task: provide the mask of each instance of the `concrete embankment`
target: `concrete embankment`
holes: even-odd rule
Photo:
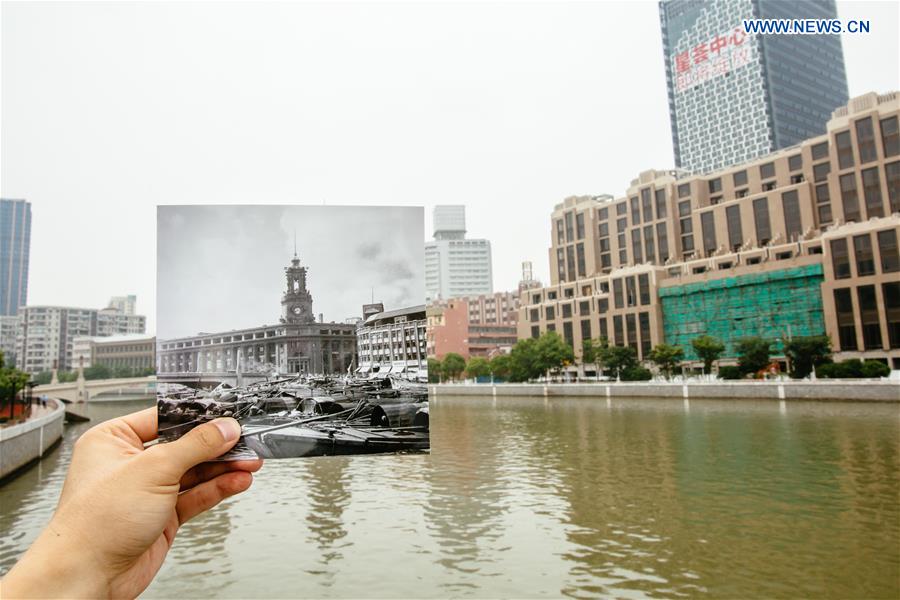
[[[62,435],[65,415],[65,405],[58,400],[50,399],[47,403],[47,407],[42,409],[41,413],[20,424],[0,428],[0,481],[34,460],[38,459],[51,447],[59,441]]]
[[[818,381],[698,382],[622,382],[523,384],[441,384],[428,386],[432,398],[443,396],[479,396],[499,397],[506,396],[545,397],[658,398],[698,399],[749,399],[900,402],[900,381],[853,380],[825,381]]]

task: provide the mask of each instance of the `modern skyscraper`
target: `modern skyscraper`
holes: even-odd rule
[[[493,292],[490,242],[485,239],[466,239],[465,234],[465,207],[461,205],[441,205],[434,208],[434,240],[425,244],[425,274],[426,302],[441,298],[445,299],[489,294]]]
[[[659,5],[675,161],[678,167],[699,174],[706,173],[755,158],[822,134],[833,110],[848,103],[848,91],[840,35],[749,35],[744,33],[742,19],[812,18],[833,19],[837,14],[834,0],[715,0],[708,2],[693,0],[662,0]]]
[[[0,199],[0,316],[16,315],[19,307],[27,303],[27,288],[29,260],[31,217],[31,206],[28,201],[16,199]]]

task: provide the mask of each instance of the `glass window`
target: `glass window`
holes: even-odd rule
[[[900,161],[885,164],[885,172],[888,196],[891,213],[900,212]]]
[[[641,240],[641,232],[639,228],[631,230],[632,246],[632,253],[635,264],[643,262],[643,258]]]
[[[535,322],[539,321],[539,309],[535,308],[531,309],[530,310],[530,320],[531,322]]]
[[[831,209],[831,205],[826,203],[818,206],[817,211],[818,216],[820,224],[828,224],[832,222],[833,218]]]
[[[682,247],[683,251],[688,252],[694,251],[694,247],[695,249],[693,235],[686,235],[682,237]]]
[[[665,189],[655,189],[656,213],[657,219],[665,218],[667,214],[666,205],[666,193]]]
[[[900,155],[900,131],[898,131],[898,116],[893,116],[880,121],[881,126],[882,142],[884,154],[885,158]]]
[[[640,303],[643,306],[649,305],[650,301],[649,278],[649,274],[640,274],[638,277],[639,297]]]
[[[769,218],[768,203],[767,198],[760,198],[753,201],[753,207],[757,245],[762,246],[771,241],[771,227]]]
[[[557,265],[559,277],[564,282],[566,278],[565,259],[565,253],[564,248],[557,248]]]
[[[858,299],[862,329],[864,350],[877,350],[882,349],[882,341],[879,316],[876,297],[875,285],[866,285],[857,287]]]
[[[547,306],[545,309],[545,317],[547,320],[551,320],[555,319],[555,310],[553,306]]]
[[[600,238],[599,243],[600,251],[603,252],[608,252],[610,249],[610,245],[609,238],[605,237],[601,239]]]
[[[620,265],[626,265],[628,261],[627,258],[627,250],[623,248],[623,249],[619,250],[619,261]]]
[[[875,264],[871,238],[869,234],[859,235],[853,237],[854,250],[857,272],[857,276],[866,276],[875,274]]]
[[[796,189],[782,194],[782,200],[787,236],[789,240],[796,241],[802,233],[802,220],[800,211],[798,195]]]
[[[624,308],[623,289],[622,279],[618,279],[613,280],[613,291],[614,307],[617,309]]]
[[[813,178],[815,182],[825,181],[827,177],[830,172],[830,162],[822,162],[824,163],[819,163],[813,166]]]
[[[605,254],[601,254],[601,268],[607,268],[611,267],[611,255],[608,253],[603,253]]]
[[[609,211],[608,207],[605,207],[598,210],[598,218],[601,222],[602,221],[608,220],[609,215]]]
[[[678,195],[679,198],[683,198],[690,195],[690,183],[685,183],[679,185],[677,189]]]
[[[591,329],[591,324],[590,320],[581,320],[581,340],[588,340],[592,338]]]
[[[609,300],[606,298],[602,298],[598,300],[598,312],[601,314],[605,314],[609,309]]]
[[[840,183],[844,216],[844,221],[860,221],[860,215],[855,176],[854,172],[840,176]]]
[[[813,160],[818,160],[824,158],[828,156],[828,142],[821,142],[823,143],[816,144],[811,147],[811,155]]]
[[[539,326],[532,326],[531,331],[531,337],[536,339],[540,337],[540,330]]]
[[[692,222],[693,222],[692,218],[688,217],[689,218],[684,218],[680,220],[680,229],[682,234],[692,233]]]
[[[853,152],[851,142],[850,131],[842,131],[844,132],[837,133],[835,137],[837,150],[839,168],[843,169],[854,166]]]
[[[608,340],[608,327],[606,318],[601,318],[599,322],[600,326],[600,337]]]
[[[563,223],[562,219],[557,219],[556,222],[557,240],[557,244],[562,244],[565,242],[564,233]]]
[[[599,226],[599,234],[602,238],[609,235],[609,226],[608,222],[602,222]]]
[[[726,217],[729,241],[729,244],[732,250],[738,250],[743,244],[743,239],[740,210],[740,206],[736,205],[726,207]]]
[[[575,256],[574,247],[570,245],[566,248],[567,268],[568,279],[571,280],[575,279],[576,275],[575,266]]]
[[[561,305],[562,317],[565,318],[572,318],[572,306],[569,302]]]
[[[841,351],[857,350],[856,329],[850,288],[834,289],[834,300],[839,333],[839,345]]]
[[[640,208],[638,196],[630,198],[631,215],[631,219],[632,225],[637,224],[641,222],[640,213]]]
[[[566,241],[573,241],[573,230],[572,217],[572,213],[566,213],[564,216],[565,220],[566,236]]]
[[[640,360],[646,360],[651,350],[652,341],[651,338],[649,313],[643,312],[638,315],[641,342],[640,340],[641,353]]]
[[[648,225],[644,227],[644,236],[645,254],[647,262],[655,262],[656,257],[655,254],[655,248],[654,229],[653,225]]]
[[[860,163],[863,164],[873,161],[877,159],[877,154],[874,130],[871,116],[855,121]]]
[[[583,243],[579,242],[576,246],[577,264],[577,272],[579,277],[586,277],[586,265],[584,248]]]
[[[631,307],[636,306],[638,301],[636,284],[634,276],[630,276],[625,279],[625,303],[627,307]]]
[[[567,321],[563,323],[563,336],[565,341],[569,346],[574,348],[573,329],[571,321]]]
[[[770,162],[759,166],[760,176],[761,180],[765,180],[771,178],[775,176],[775,166],[774,162]]]
[[[732,177],[733,177],[733,181],[734,187],[740,187],[746,185],[748,180],[747,177],[747,170],[743,170],[734,173]]]
[[[658,251],[660,263],[663,264],[668,260],[670,255],[669,250],[667,236],[667,225],[664,221],[660,223],[657,223],[657,238],[659,253]]]
[[[625,342],[624,336],[622,319],[621,315],[614,315],[613,318],[614,331],[615,339],[615,345],[620,346],[624,346]]]
[[[701,214],[701,224],[703,244],[703,249],[706,254],[709,254],[713,252],[717,249],[715,229],[714,215],[712,211],[709,211]]]
[[[617,232],[623,232],[626,230],[627,226],[627,220],[626,216],[621,218],[617,219]]]
[[[683,217],[689,215],[691,211],[690,201],[685,201],[679,202],[678,206],[678,210],[679,216]]]
[[[830,248],[832,256],[832,263],[835,279],[842,279],[851,277],[851,272],[848,245],[846,238],[843,238],[830,241]]]
[[[882,290],[888,334],[889,347],[892,349],[900,348],[900,282],[891,282],[882,284]]]
[[[583,316],[590,314],[590,300],[586,300],[579,303],[579,314]]]
[[[788,158],[789,171],[793,172],[801,169],[803,165],[802,154],[798,154],[792,156]]]
[[[649,188],[641,189],[641,198],[643,217],[644,222],[648,222],[653,220],[651,191]]]
[[[884,217],[884,209],[882,199],[880,184],[879,171],[877,167],[869,168],[861,172],[866,211],[867,218],[880,217]]]
[[[626,320],[627,340],[627,344],[637,350],[638,345],[635,314],[631,313],[626,315],[625,320]]]
[[[576,213],[576,235],[577,239],[583,239],[585,234],[584,213]]]
[[[617,216],[626,214],[626,204],[624,201],[616,205],[616,214]]]
[[[900,251],[898,251],[898,240],[895,228],[877,232],[877,240],[880,257],[881,269],[883,273],[890,273],[900,271]]]
[[[710,194],[714,194],[720,192],[722,189],[721,178],[716,178],[708,181],[708,188]]]

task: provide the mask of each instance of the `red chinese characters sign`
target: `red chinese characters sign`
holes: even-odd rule
[[[678,93],[743,66],[750,62],[750,50],[746,34],[741,27],[736,27],[732,31],[714,36],[710,39],[674,56],[673,65],[675,77],[675,88]]]

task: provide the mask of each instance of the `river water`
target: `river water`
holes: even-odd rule
[[[432,450],[430,454],[315,458],[266,462],[251,491],[184,525],[163,569],[143,597],[599,597],[835,597],[898,598],[900,585],[900,405],[779,402],[570,399],[442,398],[432,403]],[[73,441],[87,426],[67,426],[64,442],[37,466],[0,487],[0,572],[5,573],[37,534],[54,507]],[[94,423],[145,406],[141,403],[99,403],[88,406]]]

